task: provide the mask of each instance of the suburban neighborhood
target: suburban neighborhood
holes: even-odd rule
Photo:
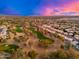
[[[52,16],[47,17],[41,16],[28,16],[26,17],[22,16],[24,17],[16,16],[0,16],[0,59],[79,59],[79,17],[77,16],[56,16],[58,17]]]

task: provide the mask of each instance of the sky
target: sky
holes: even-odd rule
[[[15,15],[20,16],[59,16],[64,15],[68,16],[77,15],[78,17],[79,13],[79,0],[0,0],[0,15],[13,15],[17,16]]]

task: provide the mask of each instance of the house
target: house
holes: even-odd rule
[[[71,38],[69,38],[65,36],[65,40],[67,40],[71,42],[74,40]]]
[[[79,42],[77,41],[73,41],[72,44],[76,49],[79,49]]]
[[[76,49],[79,49],[79,43],[76,44]]]
[[[6,26],[1,26],[0,29],[0,37],[4,39],[6,39],[7,31],[7,30]]]
[[[79,35],[74,35],[74,36],[78,41],[79,39]]]
[[[2,52],[0,54],[0,59],[7,59],[5,58],[12,56],[8,53]]]

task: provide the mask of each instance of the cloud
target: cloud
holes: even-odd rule
[[[64,4],[60,6],[56,7],[53,6],[49,7],[51,6],[46,6],[42,11],[42,15],[47,16],[62,15],[79,15],[79,1],[74,1],[76,2],[71,2],[67,4]]]
[[[79,2],[73,2],[73,3],[66,5],[63,9],[63,11],[67,12],[71,11],[74,12],[72,11],[76,12],[79,12]]]

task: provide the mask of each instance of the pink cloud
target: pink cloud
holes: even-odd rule
[[[67,4],[64,4],[58,7],[54,7],[52,6],[50,7],[50,6],[47,6],[43,9],[43,11],[42,11],[42,15],[44,15],[44,16],[53,16],[53,15],[65,15],[65,14],[70,14],[70,15],[79,15],[79,1],[77,0],[75,2],[71,2]],[[57,10],[55,11],[55,10]],[[57,11],[57,12],[56,12]]]
[[[64,12],[79,12],[79,2],[72,2],[74,3],[67,4],[63,9]]]
[[[42,15],[49,16],[56,14],[55,13],[52,8],[47,8],[44,10],[44,14]]]

